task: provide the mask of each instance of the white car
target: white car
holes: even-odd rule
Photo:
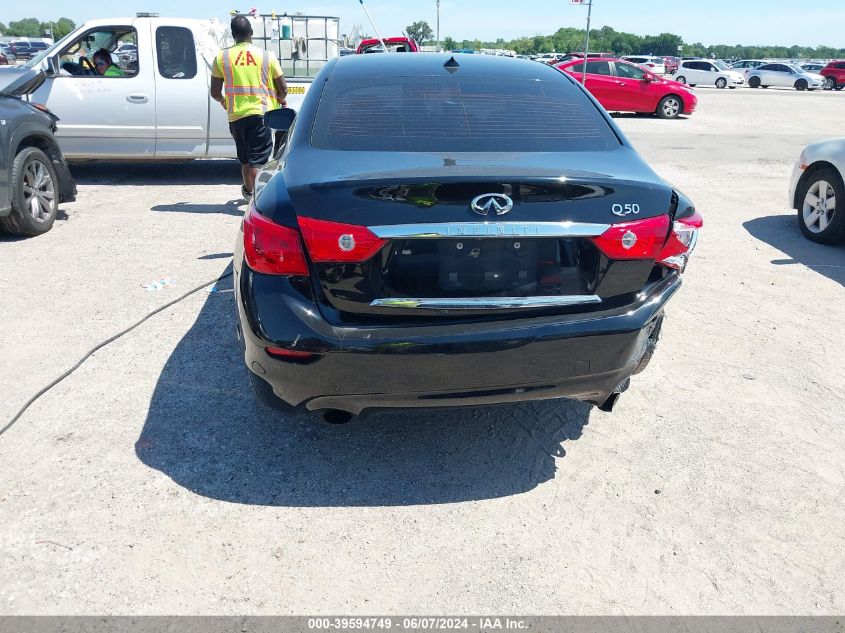
[[[762,60],[757,60],[749,59],[747,60],[740,60],[733,62],[730,66],[731,69],[743,73],[747,70],[751,69],[756,68],[765,64],[769,62]]]
[[[831,244],[845,241],[845,137],[822,141],[805,147],[792,171],[789,189],[789,205],[797,210],[798,222],[802,233],[809,239],[820,243]]]
[[[677,70],[671,76],[676,81],[693,86],[698,85],[713,85],[721,89],[728,87],[732,89],[744,85],[745,81],[742,73],[731,69],[724,62],[702,59],[682,60]]]
[[[648,56],[623,56],[621,59],[631,62],[640,66],[644,67],[651,72],[658,75],[662,75],[666,73],[665,61],[662,57]]]
[[[821,75],[809,72],[796,65],[784,63],[769,63],[746,71],[746,76],[749,87],[753,88],[774,86],[794,88],[799,91],[820,89],[824,86],[825,80]]]

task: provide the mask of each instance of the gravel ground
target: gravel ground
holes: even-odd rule
[[[686,121],[624,116],[618,122],[657,171],[692,198],[705,216],[706,227],[682,289],[672,301],[656,357],[610,415],[577,403],[553,402],[430,413],[384,414],[339,428],[280,417],[256,406],[236,350],[233,296],[225,279],[216,293],[198,292],[94,355],[76,373],[37,402],[0,440],[0,614],[389,613],[680,614],[830,614],[845,611],[845,410],[843,348],[845,247],[822,247],[803,239],[785,199],[789,169],[805,143],[841,133],[845,93],[700,89],[700,111]],[[37,390],[76,361],[87,349],[189,289],[226,273],[239,218],[237,165],[228,160],[170,165],[91,164],[74,167],[80,193],[49,234],[33,239],[0,238],[0,385],[0,427]],[[148,292],[143,284],[169,278],[172,287]]]

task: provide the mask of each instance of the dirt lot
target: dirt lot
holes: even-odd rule
[[[199,292],[93,356],[80,370],[38,402],[0,440],[0,614],[25,613],[620,613],[819,614],[845,611],[845,335],[845,247],[822,247],[804,240],[786,203],[788,172],[804,143],[843,133],[844,93],[700,89],[700,111],[686,121],[620,116],[620,124],[656,170],[695,200],[707,221],[682,291],[672,300],[656,358],[609,415],[576,403],[554,402],[451,412],[392,414],[338,428],[279,418],[256,406],[237,352],[232,291]],[[0,427],[38,389],[73,363],[90,347],[181,293],[226,271],[240,214],[236,164],[219,161],[171,165],[78,165],[79,196],[47,235],[32,240],[0,239],[0,385]],[[149,292],[141,286],[162,278],[173,281],[171,288]]]

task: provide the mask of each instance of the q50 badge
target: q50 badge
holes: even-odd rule
[[[635,214],[635,215],[640,213],[640,205],[633,203],[635,204],[612,204],[612,213],[618,216],[623,217],[627,216],[631,214]]]

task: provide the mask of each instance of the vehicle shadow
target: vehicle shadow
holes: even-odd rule
[[[212,213],[218,213],[239,216],[243,215],[247,203],[244,199],[228,200],[225,204],[210,204],[179,202],[172,204],[158,205],[151,207],[151,211],[168,212],[197,213],[203,214]]]
[[[237,161],[225,159],[208,159],[185,161],[149,161],[143,162],[121,161],[114,162],[96,161],[70,164],[70,170],[78,185],[94,185],[117,184],[125,186],[217,185],[215,184],[240,185],[242,181],[240,166]]]
[[[750,234],[757,239],[767,243],[786,254],[788,258],[771,260],[773,265],[788,265],[801,264],[845,286],[845,244],[833,245],[825,245],[812,242],[803,236],[798,226],[795,214],[789,215],[776,215],[758,218],[745,222],[743,225]]]
[[[452,409],[378,414],[340,426],[330,426],[309,416],[285,416],[256,404],[235,338],[236,316],[231,277],[218,281],[217,292],[209,295],[195,322],[176,347],[160,375],[152,397],[145,425],[136,444],[136,454],[143,463],[168,475],[174,482],[199,495],[235,503],[282,506],[317,507],[435,504],[494,498],[526,492],[555,477],[556,460],[565,456],[564,442],[579,440],[592,408],[579,402],[553,401],[499,406],[482,409]]]

